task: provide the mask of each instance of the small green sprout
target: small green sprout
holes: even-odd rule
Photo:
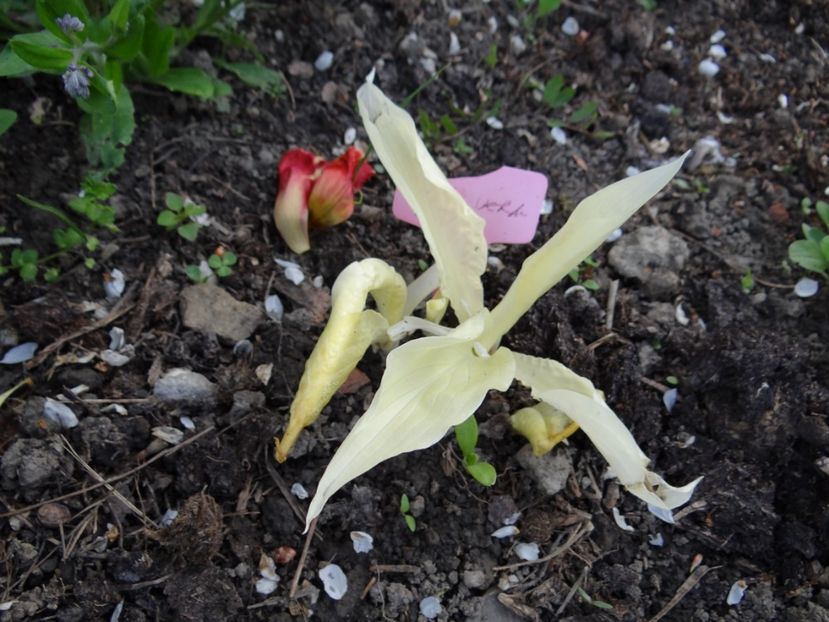
[[[564,86],[565,77],[561,74],[557,74],[545,83],[542,96],[543,102],[551,108],[559,108],[564,106],[572,100],[575,95],[575,88],[568,86]]]
[[[197,238],[200,227],[199,223],[193,219],[206,213],[206,208],[191,201],[177,194],[168,192],[165,196],[165,203],[168,209],[164,210],[158,215],[157,223],[169,231],[175,230],[184,239],[192,242]]]
[[[542,18],[559,9],[561,4],[561,0],[539,0],[537,8],[537,17]]]
[[[807,270],[819,273],[825,278],[829,279],[829,236],[823,229],[803,223],[802,228],[804,239],[795,241],[789,246],[788,255],[790,260]],[[829,231],[829,203],[822,201],[818,201],[814,204],[814,208],[827,231]]]
[[[498,60],[498,48],[497,43],[492,43],[489,48],[486,57],[483,59],[488,68],[493,69],[496,67]]]
[[[468,155],[474,152],[474,149],[467,144],[462,137],[456,139],[453,145],[453,150],[456,154],[461,155]]]
[[[576,589],[580,597],[588,604],[597,608],[605,610],[611,610],[614,608],[613,605],[603,601],[596,600],[589,596],[585,590],[580,587]]]
[[[496,480],[496,472],[493,466],[486,462],[480,461],[476,451],[478,436],[478,427],[476,419],[473,414],[466,421],[455,427],[455,434],[458,445],[462,452],[464,457],[464,465],[468,473],[477,481],[484,486],[493,486]]]
[[[676,376],[672,375],[670,375],[665,378],[665,380],[667,384],[672,386],[676,386],[679,384],[679,380]]]
[[[403,517],[408,528],[411,532],[415,532],[416,528],[416,522],[414,517],[410,513],[410,502],[408,497],[405,493],[401,495],[400,502],[400,511]]]
[[[599,283],[592,277],[594,270],[600,264],[590,256],[586,259],[577,267],[572,270],[568,273],[568,277],[575,283],[591,291],[597,291],[600,287]]]
[[[11,256],[11,267],[17,271],[21,279],[26,282],[30,282],[36,279],[38,271],[38,252],[33,249],[13,249]]]
[[[740,282],[742,290],[746,293],[750,293],[755,286],[755,282],[754,278],[750,269],[748,269],[741,278]]]
[[[226,250],[220,245],[214,252],[208,260],[208,264],[214,271],[219,278],[227,277],[233,273],[232,267],[236,264],[238,259],[235,253]]]
[[[191,281],[197,284],[205,283],[208,279],[208,275],[202,272],[199,266],[194,264],[190,264],[185,266],[185,273]]]

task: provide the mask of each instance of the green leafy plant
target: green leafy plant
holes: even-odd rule
[[[232,267],[237,263],[237,256],[232,252],[226,250],[220,246],[208,260],[208,265],[216,274],[220,278],[227,277],[233,273]]]
[[[17,270],[20,277],[23,281],[30,282],[36,279],[38,271],[38,252],[33,249],[14,249],[11,254],[11,268]]]
[[[185,273],[192,282],[197,284],[204,283],[208,281],[208,274],[203,273],[198,265],[193,264],[185,265]]]
[[[177,194],[168,192],[164,195],[167,208],[160,213],[157,218],[157,223],[169,231],[175,230],[181,238],[192,242],[197,238],[201,225],[194,219],[206,213],[206,207],[194,203],[188,199]]]
[[[829,281],[829,240],[829,202],[817,201],[814,207],[826,231],[818,227],[813,227],[806,223],[802,225],[804,239],[795,241],[789,247],[788,252],[789,260],[807,270],[819,273]]]
[[[547,81],[543,86],[542,101],[548,106],[552,108],[560,108],[565,106],[572,100],[575,95],[575,90],[573,87],[564,85],[565,77],[561,74],[557,74]]]
[[[598,262],[591,257],[588,257],[568,273],[568,277],[576,284],[584,287],[589,290],[594,291],[598,290],[600,286],[596,280],[592,278],[593,272],[598,266]]]
[[[494,467],[490,464],[480,460],[477,454],[476,449],[478,438],[478,426],[474,414],[466,420],[455,428],[455,432],[456,440],[464,458],[464,465],[467,471],[476,481],[485,486],[493,486],[496,480],[496,472]]]
[[[539,0],[537,7],[536,14],[539,18],[543,18],[559,9],[561,4],[561,0]]]
[[[410,502],[408,497],[405,493],[401,495],[399,507],[401,513],[408,528],[411,532],[415,532],[416,528],[416,520],[410,513]]]
[[[582,588],[578,586],[577,591],[581,599],[586,603],[590,605],[599,609],[606,610],[612,610],[614,606],[606,602],[594,599]]]
[[[492,43],[488,49],[487,55],[485,56],[484,61],[486,65],[490,69],[494,69],[497,64],[498,60],[498,47],[497,43]]]
[[[749,268],[741,277],[740,283],[742,290],[746,293],[750,293],[755,286],[755,281],[751,270]]]

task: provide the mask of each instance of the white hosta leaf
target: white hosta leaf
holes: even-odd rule
[[[514,353],[516,378],[523,384],[531,388],[533,397],[543,401],[564,413],[579,425],[608,462],[613,473],[630,492],[655,507],[672,509],[686,503],[690,498],[700,478],[683,487],[672,487],[656,474],[646,469],[649,460],[639,447],[630,432],[605,402],[600,392],[593,387],[592,383],[556,361]]]
[[[367,82],[358,91],[359,110],[372,145],[384,167],[417,216],[440,273],[442,292],[450,301],[459,319],[463,321],[475,314],[483,308],[483,293],[480,277],[486,269],[487,245],[483,234],[485,222],[468,206],[460,195],[449,183],[421,140],[411,116],[385,96],[379,88]]]
[[[368,347],[374,343],[387,341],[386,331],[390,324],[401,320],[407,292],[404,280],[394,269],[380,259],[366,259],[348,265],[337,278],[332,289],[332,310],[329,320],[306,365],[294,400],[291,405],[289,422],[285,434],[276,447],[277,459],[283,463],[301,431],[316,420],[321,412],[363,356]],[[374,298],[378,311],[364,309],[369,293]]]
[[[657,194],[678,172],[688,153],[664,165],[624,179],[602,189],[580,202],[563,227],[538,250],[525,260],[518,275],[502,301],[492,311],[492,322],[481,342],[488,347],[494,345],[537,300],[601,245],[619,227],[643,205]]]
[[[507,390],[513,378],[514,366],[511,352],[503,348],[484,358],[474,353],[474,342],[483,329],[487,314],[483,312],[462,324],[447,336],[425,337],[411,341],[393,350],[387,358],[387,368],[370,408],[360,419],[338,449],[322,477],[307,514],[308,523],[318,515],[328,499],[344,485],[383,461],[400,454],[426,448],[438,442],[448,430],[466,420],[481,404],[489,389]]]

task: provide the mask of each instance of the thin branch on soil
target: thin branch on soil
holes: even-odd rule
[[[593,526],[591,522],[587,521],[579,524],[570,534],[566,541],[559,547],[554,548],[552,552],[546,556],[536,560],[524,561],[518,563],[502,566],[496,566],[492,568],[497,571],[506,570],[511,570],[530,565],[546,563],[570,549],[576,542],[593,530]]]
[[[153,266],[150,271],[145,281],[138,301],[136,307],[136,311],[134,315],[130,320],[128,327],[127,334],[130,341],[135,342],[139,336],[144,327],[146,314],[154,291],[155,276],[157,271],[157,266]]]
[[[316,530],[317,518],[314,518],[309,525],[308,532],[303,548],[291,585],[288,598],[293,599],[298,588],[299,580],[305,565],[305,563],[312,538]]]
[[[118,591],[134,591],[153,586],[158,585],[166,581],[173,576],[173,572],[154,579],[132,584],[115,586]]]
[[[709,571],[719,568],[721,566],[709,567],[701,565],[688,577],[678,589],[674,597],[654,616],[647,622],[657,622],[670,612],[700,581]]]
[[[569,591],[564,600],[556,612],[554,616],[560,616],[566,608],[578,589],[586,578],[591,567],[587,564],[583,569],[579,577]]]
[[[611,282],[608,296],[605,328],[610,332],[613,328],[616,302],[618,293],[619,284],[619,280],[617,279]]]
[[[39,365],[54,352],[59,349],[68,342],[105,327],[130,311],[133,306],[131,300],[137,288],[138,283],[134,283],[105,317],[83,328],[63,336],[59,338],[55,341],[43,348],[43,350],[24,365],[27,370],[31,369]]]
[[[151,527],[158,530],[158,525],[141,510],[119,492],[85,461],[76,451],[65,437],[61,434],[59,437],[63,446],[66,450],[81,466],[87,473],[109,490],[110,493],[114,496],[126,507],[144,522],[145,526]]]
[[[585,348],[589,351],[592,351],[612,340],[619,340],[626,343],[630,343],[629,341],[621,336],[614,332],[609,332],[591,343]]]
[[[653,380],[643,376],[639,378],[642,383],[663,393],[671,389],[668,386]]]

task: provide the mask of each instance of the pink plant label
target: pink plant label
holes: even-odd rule
[[[530,242],[533,238],[538,225],[540,212],[543,206],[548,185],[546,176],[537,172],[505,166],[485,175],[474,177],[462,177],[449,179],[450,184],[457,190],[467,203],[486,223],[484,234],[488,243],[506,243],[517,244]],[[401,193],[396,190],[393,202],[393,214],[402,221],[419,226],[418,219]]]

